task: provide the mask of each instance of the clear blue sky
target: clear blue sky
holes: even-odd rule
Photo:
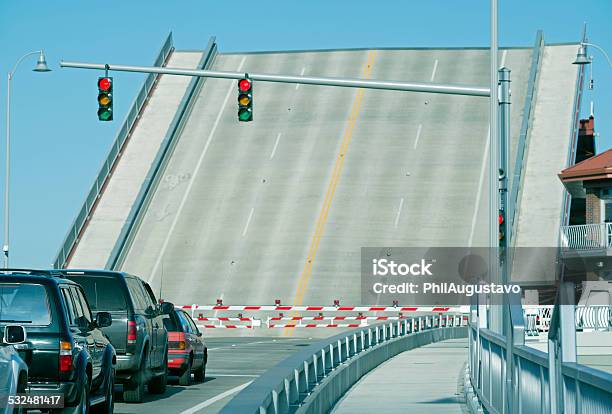
[[[489,41],[489,1],[354,1],[176,1],[59,1],[5,0],[0,3],[0,37],[2,48],[0,63],[0,105],[1,167],[4,172],[4,146],[6,74],[21,54],[44,47],[53,72],[41,74],[31,72],[36,58],[23,62],[13,81],[12,108],[12,164],[11,257],[13,266],[49,266],[90,185],[143,79],[139,74],[115,74],[115,121],[109,124],[97,121],[96,84],[97,72],[58,68],[60,59],[150,65],[167,33],[173,30],[176,46],[181,49],[202,49],[211,35],[216,35],[221,52],[291,49],[398,46],[487,46]],[[612,53],[611,2],[607,0],[500,0],[500,46],[532,46],[537,28],[543,30],[547,42],[579,41],[583,21],[588,22],[589,39]],[[612,70],[597,51],[591,50],[595,58],[594,71],[595,89],[584,96],[596,102],[596,129],[601,133],[599,151],[612,146]],[[4,192],[2,175],[0,191]]]

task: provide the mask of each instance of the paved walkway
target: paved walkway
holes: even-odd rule
[[[429,414],[448,413],[462,413],[462,397],[458,389],[458,382],[463,373],[462,369],[467,359],[467,339],[455,339],[432,344],[399,354],[362,378],[344,397],[332,411],[333,414],[386,413],[425,413]]]

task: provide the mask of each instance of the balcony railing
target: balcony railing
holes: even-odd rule
[[[561,227],[560,242],[562,248],[569,249],[585,250],[598,249],[605,249],[612,248],[612,223],[602,223],[600,224],[570,225]]]

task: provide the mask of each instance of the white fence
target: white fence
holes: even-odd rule
[[[612,223],[602,223],[600,224],[592,224],[578,225],[562,226],[560,236],[561,247],[565,249],[572,249],[583,250],[612,248]]]

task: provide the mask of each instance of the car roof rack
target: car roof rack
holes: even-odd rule
[[[31,269],[27,268],[0,268],[0,274],[19,274],[40,276],[55,277],[65,278],[61,271],[51,270]]]

